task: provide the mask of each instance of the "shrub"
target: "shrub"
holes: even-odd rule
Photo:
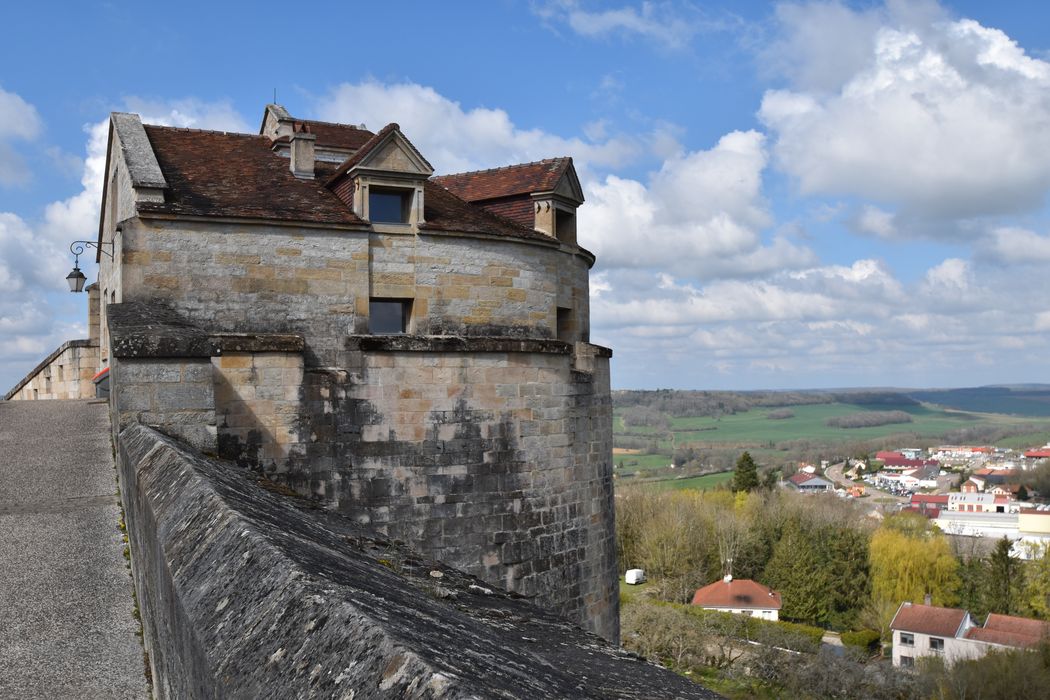
[[[853,428],[875,427],[884,425],[914,422],[912,416],[904,411],[864,411],[826,419],[824,424],[830,427]]]
[[[866,652],[873,653],[878,650],[881,637],[880,632],[873,630],[846,631],[840,636],[844,645],[854,647]]]

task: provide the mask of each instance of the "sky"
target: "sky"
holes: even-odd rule
[[[564,0],[370,3],[113,2],[17,3],[5,9],[5,34],[0,43],[0,374],[2,393],[66,339],[86,337],[86,295],[67,292],[71,241],[96,236],[109,112],[133,111],[149,123],[257,133],[264,107],[275,98],[295,116],[379,127],[394,120],[441,174],[572,155],[587,198],[578,215],[579,241],[599,258],[591,274],[592,341],[614,348],[612,387],[746,390],[877,386],[949,387],[1050,381],[1050,28],[1050,9],[1037,2],[661,2]],[[98,273],[91,253],[79,262],[90,280]]]

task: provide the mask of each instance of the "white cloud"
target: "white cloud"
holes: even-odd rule
[[[533,11],[544,21],[567,25],[577,35],[592,39],[604,39],[612,37],[631,40],[636,38],[653,43],[664,49],[683,50],[696,36],[707,33],[737,29],[744,25],[741,19],[727,12],[715,16],[692,2],[657,2],[649,0],[634,4],[625,4],[619,7],[601,7],[589,10],[587,4],[576,0],[554,0],[533,6]]]
[[[42,130],[43,125],[35,107],[16,94],[5,90],[0,86],[0,186],[21,185],[30,179],[30,173],[22,157],[8,142],[12,140],[34,140]]]
[[[343,83],[315,101],[318,119],[346,123],[364,123],[374,131],[395,120],[405,134],[421,150],[439,174],[465,171],[531,161],[562,155],[572,155],[583,174],[589,166],[606,167],[620,166],[638,154],[641,146],[635,138],[613,137],[593,143],[577,138],[563,138],[538,129],[518,128],[504,110],[481,107],[466,109],[431,88],[413,83],[384,84],[372,80],[354,84]]]
[[[785,267],[808,265],[814,261],[812,252],[780,236],[765,244],[760,232],[772,222],[762,195],[762,173],[767,159],[762,134],[753,131],[727,133],[711,150],[675,154],[645,183],[610,175],[604,181],[587,183],[588,203],[580,212],[580,243],[597,253],[602,268],[655,268],[686,276],[750,276]]]
[[[999,227],[991,232],[980,244],[978,249],[981,254],[992,261],[1008,265],[1045,265],[1050,262],[1050,236],[1044,236],[1023,228],[1013,227]]]
[[[766,92],[758,115],[774,136],[775,165],[796,179],[802,194],[852,195],[896,205],[899,210],[916,217],[954,219],[1026,211],[1041,205],[1050,184],[1050,162],[1043,156],[1050,148],[1050,63],[1030,57],[1004,33],[969,20],[929,22],[938,15],[935,5],[916,15],[897,11],[903,3],[884,11],[854,12],[839,5],[813,4],[782,10],[788,44],[806,45],[807,51],[793,53],[799,80],[794,88]],[[810,72],[832,70],[836,75],[810,76]],[[872,32],[876,20],[883,23]]]
[[[247,133],[254,133],[255,129],[238,113],[229,100],[205,101],[195,98],[187,98],[174,100],[147,99],[135,97],[125,98],[126,109],[141,116],[144,123],[181,127]]]
[[[854,228],[861,232],[888,239],[896,236],[897,232],[894,215],[875,206],[868,204],[861,207],[853,222]]]

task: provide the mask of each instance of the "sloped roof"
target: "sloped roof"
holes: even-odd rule
[[[990,613],[983,627],[969,629],[965,638],[1001,645],[1017,647],[1024,647],[1033,646],[1050,636],[1050,623],[1033,619]]]
[[[337,225],[367,225],[333,192],[324,185],[325,178],[345,171],[345,164],[336,169],[330,164],[318,160],[315,166],[316,178],[311,180],[298,179],[291,173],[287,159],[272,153],[270,139],[265,136],[146,125],[145,130],[167,184],[164,202],[141,202],[136,205],[143,212],[212,217],[255,218]],[[464,201],[445,189],[428,181],[425,185],[425,222],[420,231],[442,231],[491,234],[551,242],[550,237]]]
[[[167,183],[164,202],[140,202],[137,206],[142,211],[189,215],[271,219],[349,225],[365,223],[319,181],[296,178],[289,169],[288,160],[272,153],[270,139],[263,136],[146,125],[145,130]]]
[[[891,629],[926,634],[943,637],[955,637],[967,615],[967,611],[959,609],[913,604],[905,602],[901,606],[890,625]]]
[[[572,159],[568,157],[560,157],[522,164],[484,170],[445,175],[432,178],[434,182],[441,185],[468,202],[476,202],[505,197],[553,190],[572,165]]]
[[[298,120],[294,122],[296,127],[303,124],[317,137],[315,145],[352,150],[358,150],[374,136],[373,132],[351,125],[308,120]]]
[[[743,579],[734,579],[730,581],[720,580],[696,590],[691,604],[704,607],[727,608],[780,609],[782,605],[781,594],[753,580]]]

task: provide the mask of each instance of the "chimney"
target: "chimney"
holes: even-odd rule
[[[303,179],[313,179],[315,175],[315,147],[316,135],[310,133],[306,125],[301,125],[291,134],[290,165],[291,170],[295,177]]]
[[[89,339],[92,345],[98,345],[100,338],[100,293],[97,281],[85,289],[88,293],[88,317]]]
[[[932,597],[930,593],[926,593],[924,596],[924,605],[929,606],[933,605],[932,604]]]

